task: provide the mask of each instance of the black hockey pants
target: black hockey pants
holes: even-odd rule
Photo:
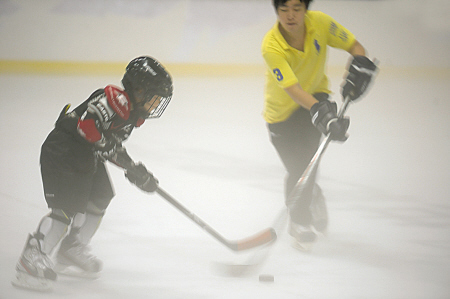
[[[311,121],[310,111],[299,107],[286,121],[268,125],[272,143],[277,151],[287,171],[287,175],[285,179],[285,199],[287,200],[289,195],[305,170],[319,146],[321,137],[321,133],[315,128]],[[311,205],[313,190],[315,183],[316,172],[314,173],[304,193],[301,201],[294,207],[290,209],[290,216],[292,221],[296,223],[306,225],[311,223],[312,219],[311,213],[309,207]],[[319,101],[328,98],[328,94],[324,93],[320,93],[314,95]]]

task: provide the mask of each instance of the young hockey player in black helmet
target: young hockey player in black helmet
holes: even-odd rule
[[[111,85],[95,91],[89,98],[73,110],[68,113],[69,105],[64,108],[47,138],[42,146],[40,160],[42,178],[46,202],[51,210],[49,214],[43,217],[34,233],[29,235],[22,254],[16,266],[16,279],[11,283],[18,287],[39,290],[49,290],[58,273],[96,278],[102,267],[102,262],[89,253],[87,246],[98,227],[107,207],[114,195],[113,189],[104,162],[109,161],[125,169],[125,176],[134,184],[148,193],[157,190],[158,182],[142,163],[134,164],[122,144],[129,136],[135,128],[141,126],[147,118],[159,118],[171,100],[173,90],[171,77],[164,67],[155,59],[146,56],[136,58],[129,63],[122,81],[124,89]],[[50,259],[51,254],[55,254],[55,265]],[[60,245],[58,252],[52,252]]]

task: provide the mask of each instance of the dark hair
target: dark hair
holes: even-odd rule
[[[273,0],[273,4],[275,8],[276,11],[280,5],[283,5],[288,1],[290,0]],[[307,10],[308,10],[310,3],[314,0],[299,0],[300,2],[305,4]]]

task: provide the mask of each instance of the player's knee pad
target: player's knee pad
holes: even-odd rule
[[[50,254],[64,236],[66,235],[68,227],[71,224],[72,218],[62,211],[58,209],[53,209],[51,213],[42,218],[35,234],[36,238],[40,241],[42,251],[47,254]]]
[[[84,244],[88,244],[93,236],[96,232],[100,224],[104,214],[105,210],[99,208],[90,201],[87,206],[86,213],[83,214],[79,213],[74,216],[72,228],[72,232],[76,233],[79,241]]]

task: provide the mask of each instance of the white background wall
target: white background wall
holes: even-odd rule
[[[270,0],[71,0],[5,0],[0,2],[0,60],[88,61],[115,62],[126,62],[138,55],[149,54],[166,63],[206,63],[263,64],[260,52],[260,44],[265,32],[271,28],[277,18]],[[315,0],[309,9],[324,11],[351,30],[367,48],[372,57],[376,57],[386,66],[450,67],[449,51],[450,47],[450,0],[421,1],[417,0],[358,1],[330,0]],[[330,58],[330,65],[343,65],[346,61],[347,55],[333,51]]]

